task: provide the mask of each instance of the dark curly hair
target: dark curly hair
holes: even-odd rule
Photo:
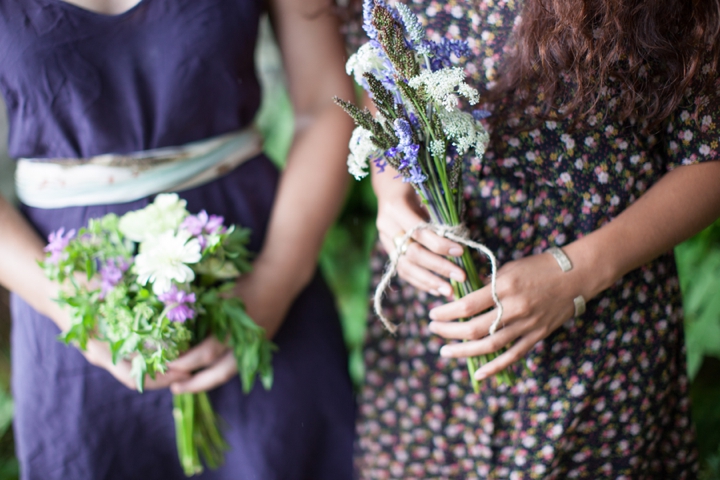
[[[689,87],[698,88],[701,67],[707,62],[711,67],[701,79],[705,87],[712,85],[716,77],[720,36],[720,0],[526,0],[522,13],[522,20],[514,33],[510,49],[501,66],[497,84],[490,92],[490,98],[498,103],[509,95],[516,96],[522,106],[534,105],[537,118],[573,116],[577,120],[593,110],[602,109],[605,87],[614,88],[617,106],[614,114],[622,121],[630,118],[643,122],[650,127],[656,126],[670,115],[681,103]]]

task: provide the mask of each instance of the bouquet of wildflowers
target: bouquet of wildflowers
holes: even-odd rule
[[[432,223],[429,227],[437,232],[488,254],[495,270],[495,257],[482,246],[463,238],[462,219],[462,169],[466,155],[483,156],[489,137],[479,120],[489,113],[479,110],[469,113],[460,109],[460,101],[473,105],[479,102],[479,92],[466,83],[463,69],[453,65],[453,60],[467,55],[470,51],[466,43],[444,39],[439,42],[429,41],[419,20],[406,5],[398,3],[394,10],[377,0],[365,0],[363,7],[363,27],[370,39],[347,61],[347,70],[369,94],[377,110],[376,116],[341,99],[334,99],[358,124],[350,140],[349,171],[358,179],[366,176],[370,161],[382,172],[388,164],[395,169],[404,182],[411,183],[429,213]],[[451,259],[466,270],[468,279],[464,282],[451,282],[457,299],[482,287],[469,251],[465,249],[463,257]],[[484,364],[500,354],[496,353],[468,360],[468,366],[475,391],[479,386],[473,375],[479,363]],[[500,383],[513,382],[511,371],[498,375]],[[382,288],[378,288],[380,294],[376,294],[376,311],[385,322],[378,306]],[[498,309],[498,322],[503,309],[493,291]]]
[[[145,377],[165,373],[168,364],[191,346],[212,334],[229,343],[235,354],[244,392],[249,392],[258,376],[266,389],[271,387],[273,377],[271,357],[274,346],[247,314],[241,299],[223,294],[231,292],[234,279],[251,269],[250,254],[245,248],[251,231],[233,226],[225,227],[223,218],[202,212],[193,216],[185,209],[186,203],[175,194],[160,194],[148,207],[120,216],[112,214],[90,221],[87,228],[66,232],[62,229],[50,235],[46,258],[42,265],[48,278],[64,286],[58,302],[70,309],[73,325],[61,336],[64,341],[85,350],[88,339],[93,338],[108,342],[114,361],[125,358],[132,362],[131,372],[141,393]],[[207,393],[174,395],[174,410],[179,458],[187,476],[202,472],[200,454],[211,469],[222,464],[227,447],[219,427],[219,419],[213,411]]]

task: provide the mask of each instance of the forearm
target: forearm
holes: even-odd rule
[[[57,293],[57,287],[49,280],[45,276],[42,270],[36,262],[44,258],[44,242],[18,212],[0,195],[0,284],[19,295],[37,311],[53,319],[57,322],[62,323],[64,318],[59,307],[53,300]],[[58,325],[62,328],[66,325]]]
[[[576,276],[581,289],[580,293],[589,299],[610,286],[627,273],[649,262],[701,230],[720,216],[720,162],[709,162],[704,164],[680,167],[666,175],[645,194],[610,223],[563,248],[576,268],[570,273]]]
[[[285,272],[283,281],[289,282],[284,287],[292,294],[298,293],[309,281],[315,269],[318,254],[327,230],[337,215],[343,203],[349,177],[345,163],[347,155],[347,140],[352,129],[352,123],[342,110],[329,102],[315,117],[309,126],[297,134],[289,155],[286,168],[282,175],[270,220],[265,245],[258,260],[271,265],[278,271]]]

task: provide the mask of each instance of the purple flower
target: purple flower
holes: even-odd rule
[[[372,160],[379,173],[383,173],[388,164],[387,165],[387,161],[382,157],[380,157]]]
[[[395,133],[399,140],[398,146],[388,150],[388,155],[393,157],[402,151],[403,157],[399,163],[398,168],[404,176],[403,181],[419,184],[427,180],[427,176],[423,174],[422,170],[418,162],[419,146],[418,144],[413,143],[412,128],[410,123],[406,119],[398,118],[393,123]]]
[[[206,233],[211,234],[220,232],[224,231],[225,227],[223,225],[224,221],[224,217],[215,215],[210,215],[204,229]]]
[[[398,147],[402,149],[405,145],[412,144],[412,130],[409,122],[401,118],[397,118],[393,123],[395,133],[399,140]]]
[[[467,42],[459,40],[452,40],[444,38],[438,42],[430,42],[428,46],[431,51],[431,70],[436,71],[445,67],[449,67],[453,65],[451,57],[453,55],[458,58],[470,56],[471,52]]]
[[[122,280],[124,272],[129,268],[129,263],[123,258],[121,257],[117,259],[108,259],[105,264],[100,268],[101,282],[101,291],[100,298],[102,299]]]
[[[173,322],[178,322],[182,323],[189,319],[193,319],[195,315],[195,311],[186,305],[185,304],[181,304],[169,310],[166,315],[169,320]]]
[[[179,227],[185,230],[198,239],[202,250],[204,250],[207,244],[207,241],[202,234],[207,234],[224,233],[225,229],[223,225],[224,217],[215,215],[208,215],[206,211],[204,209],[196,215],[190,215],[185,218]]]
[[[409,170],[409,176],[403,178],[403,182],[407,183],[408,182],[415,184],[419,184],[423,183],[427,180],[427,176],[423,172],[417,164],[411,166]]]
[[[61,259],[65,249],[76,233],[75,229],[70,230],[66,235],[64,228],[61,228],[55,232],[51,232],[48,238],[49,242],[44,251],[51,254],[49,261],[53,263],[58,263]]]
[[[377,5],[387,8],[387,7],[383,0],[364,0],[363,5],[363,28],[371,40],[376,40],[378,32],[372,23],[372,14],[375,7]]]
[[[166,315],[169,320],[175,322],[185,322],[186,320],[194,318],[196,312],[186,304],[193,304],[196,302],[196,298],[195,294],[191,292],[189,293],[182,290],[178,290],[177,286],[173,284],[170,290],[164,293],[158,295],[158,299],[163,302],[168,309]]]
[[[481,120],[489,117],[492,113],[487,110],[481,109],[477,109],[472,111],[472,115],[475,120]]]

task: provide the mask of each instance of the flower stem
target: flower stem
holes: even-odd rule
[[[200,457],[201,453],[206,465],[212,469],[219,467],[224,462],[224,454],[228,447],[219,429],[219,418],[214,411],[206,392],[195,394],[189,393],[173,395],[173,415],[175,422],[177,447],[179,459],[185,475],[189,477],[202,473],[204,467]]]

